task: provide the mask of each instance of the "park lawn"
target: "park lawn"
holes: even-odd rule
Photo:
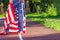
[[[36,22],[45,26],[46,27],[51,28],[55,30],[60,31],[60,0],[54,0],[55,3],[54,4],[56,8],[56,11],[57,12],[54,12],[54,11],[55,9],[53,8],[54,10],[53,10],[52,9],[52,7],[51,9],[49,12],[50,12],[52,10],[53,11],[52,12],[53,13],[56,13],[59,15],[56,16],[50,16],[48,17],[46,13],[41,14],[43,13],[28,13],[26,14],[26,18],[32,20],[32,21],[36,21]],[[0,18],[4,18],[5,16],[5,14],[1,14],[0,17]],[[54,14],[52,15],[56,15]]]
[[[5,18],[5,14],[3,13],[4,14],[0,14],[0,19],[3,18]]]
[[[27,13],[26,18],[32,20],[32,21],[36,21],[37,23],[44,25],[45,27],[51,28],[58,31],[60,31],[60,0],[54,0],[54,4],[55,5],[54,8],[52,8],[50,10],[49,13],[51,13],[56,16],[47,16],[48,14],[47,13],[44,13],[42,14],[42,13]],[[57,16],[55,14],[57,13]],[[56,10],[54,8],[56,8]],[[52,9],[53,9],[53,10]],[[51,10],[52,10],[52,11]],[[54,12],[55,11],[55,12]]]
[[[26,18],[36,22],[45,26],[46,27],[51,28],[55,30],[60,31],[60,18],[55,16],[53,17],[47,17],[43,16],[42,18],[42,14],[36,13],[30,13],[26,15]]]

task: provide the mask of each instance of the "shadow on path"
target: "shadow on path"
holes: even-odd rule
[[[57,34],[52,34],[43,36],[39,36],[31,37],[24,37],[26,36],[22,37],[25,39],[23,40],[60,40],[60,33],[55,33]],[[17,36],[13,36],[15,37],[11,36],[9,38],[9,35],[6,36],[2,37],[4,36],[0,36],[0,40],[19,40],[19,37]]]
[[[46,28],[43,26],[35,22],[29,21],[31,22],[27,22],[27,31],[26,35],[23,35],[24,40],[60,40],[60,33],[48,28]],[[16,35],[0,35],[0,40],[19,40],[18,35],[14,36]],[[0,26],[3,26],[4,21],[2,20],[0,20]],[[1,29],[0,28],[0,30],[1,30]]]
[[[29,21],[26,23],[27,27],[40,27],[38,26],[43,27],[45,26],[34,21]]]
[[[19,37],[16,36],[12,37],[14,36],[9,37],[9,35],[3,35],[5,36],[0,36],[0,40],[19,40]]]
[[[32,37],[25,37],[24,40],[60,40],[60,33],[55,33],[57,34],[52,34],[44,36],[40,36]]]

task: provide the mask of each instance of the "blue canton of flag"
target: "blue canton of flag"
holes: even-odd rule
[[[23,18],[25,13],[24,10],[25,7],[24,7],[24,0],[23,1],[23,2],[19,2],[20,1],[16,0],[17,2],[15,3],[13,2],[15,14],[16,16],[16,21],[18,21],[18,25],[19,31],[22,31],[23,29]],[[14,1],[15,1],[15,0],[14,0]]]
[[[19,3],[18,0],[13,0],[13,4],[11,3],[8,4],[8,7],[6,13],[6,18],[4,22],[4,25],[2,33],[1,31],[0,33],[3,34],[5,30],[7,33],[9,31],[10,34],[11,32],[14,33],[20,31],[22,31],[24,33],[26,32],[26,19],[24,15],[25,15],[25,11],[24,2]],[[18,5],[17,6],[17,4],[18,4]],[[18,21],[15,21],[16,20]],[[7,28],[8,28],[8,29],[7,30]],[[22,29],[23,29],[24,30],[22,30]]]
[[[16,20],[19,20],[19,16],[23,16],[25,15],[25,11],[24,0],[22,0],[24,1],[19,3],[18,0],[13,0],[14,9],[16,17]],[[17,4],[18,4],[18,5],[17,6]],[[21,15],[19,15],[19,14],[20,14]],[[22,17],[20,17],[20,18],[21,18]]]

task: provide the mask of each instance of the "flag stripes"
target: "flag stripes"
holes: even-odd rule
[[[3,29],[5,32],[6,28],[7,30],[8,24],[10,25],[9,32],[18,32],[18,21],[14,21],[16,20],[16,15],[14,13],[14,9],[13,4],[9,3],[8,8],[6,12],[6,16]],[[23,31],[21,32],[25,33],[26,31],[26,19],[23,15]]]

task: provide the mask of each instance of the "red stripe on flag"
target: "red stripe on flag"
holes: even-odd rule
[[[8,13],[6,13],[8,18],[7,21],[8,21],[9,18],[9,22],[11,23],[12,22],[9,12],[9,8],[6,12]]]
[[[11,26],[10,29],[13,30],[17,30],[19,29]]]
[[[14,12],[14,8],[13,4],[10,3],[11,11],[14,18],[15,21],[16,19]]]
[[[8,10],[5,12],[7,12],[6,15],[7,15],[5,20],[5,24],[4,25],[3,30],[6,30],[6,26],[7,28],[9,23],[10,25],[10,30],[9,28],[10,31],[8,32],[12,32],[15,31],[13,32],[17,31],[18,33],[17,29],[18,31],[18,22],[15,21],[16,18],[15,17],[13,4],[10,4],[9,2]],[[25,25],[22,26],[24,27],[23,28],[22,32],[25,33],[26,32],[26,21],[25,16],[23,19],[23,24],[24,24],[25,24]],[[12,19],[12,18],[10,14],[12,14],[14,16],[12,17],[14,18]],[[13,22],[11,21],[14,19],[14,21]],[[9,8],[10,5],[10,10]],[[11,12],[12,13],[10,13],[10,12]]]
[[[18,26],[18,22],[16,23],[12,22],[11,24],[16,25]]]

